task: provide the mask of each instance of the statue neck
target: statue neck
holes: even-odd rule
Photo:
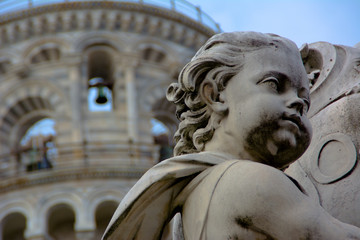
[[[231,130],[226,130],[224,127],[225,124],[220,124],[219,128],[216,129],[211,140],[208,141],[205,145],[204,151],[217,153],[224,154],[228,156],[232,159],[237,159],[250,160],[255,161],[251,155],[245,150],[244,146],[243,141],[239,141],[239,139],[235,139],[231,133]]]

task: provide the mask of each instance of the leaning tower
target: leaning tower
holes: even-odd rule
[[[166,88],[176,77],[183,66],[209,37],[220,30],[213,20],[192,4],[182,0],[85,1],[59,0],[46,1],[38,0],[26,0],[14,1],[6,0],[0,2],[0,197],[1,240],[27,239],[32,240],[62,239],[99,239],[118,204],[122,198],[139,177],[150,167],[166,156],[172,144],[171,138],[177,126],[173,108],[165,99]],[[167,135],[154,136],[151,123],[156,118],[167,130]],[[52,123],[52,130],[45,133],[34,133],[36,124],[44,120]]]

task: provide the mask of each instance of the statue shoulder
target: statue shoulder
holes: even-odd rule
[[[232,205],[240,210],[242,215],[250,214],[252,215],[257,214],[261,215],[262,209],[267,212],[267,208],[281,207],[281,202],[286,202],[295,197],[300,199],[305,196],[301,191],[298,186],[281,171],[268,165],[250,161],[241,160],[232,164],[223,174],[216,187],[213,197],[216,202],[216,196],[227,196],[224,201],[227,201],[228,207]],[[262,208],[259,208],[261,204]]]
[[[265,187],[267,187],[270,181],[284,181],[287,183],[291,183],[287,176],[281,171],[273,167],[260,163],[252,161],[246,160],[238,160],[231,165],[224,174],[223,179],[231,179],[236,182],[240,184],[239,186],[246,185],[246,186],[251,185],[256,185],[260,184]],[[256,179],[256,181],[253,180]]]
[[[211,239],[225,239],[226,236],[232,236],[233,239],[254,239],[259,235],[268,239],[294,239],[293,236],[297,236],[297,239],[305,239],[309,236],[318,236],[318,239],[360,239],[360,232],[359,228],[342,223],[332,217],[321,208],[319,204],[307,196],[281,171],[266,165],[254,162],[240,160],[229,166],[218,181],[212,197],[210,206],[207,214],[206,231],[207,236],[216,236]]]
[[[278,234],[286,236],[291,236],[284,227],[288,221],[289,230],[295,226],[299,226],[299,222],[303,222],[304,218],[300,216],[299,219],[287,218],[283,213],[291,213],[300,211],[304,204],[295,205],[296,202],[303,203],[302,199],[306,197],[288,177],[281,171],[272,167],[259,163],[244,160],[240,160],[230,165],[219,180],[214,191],[209,208],[206,231],[208,236],[217,236],[213,239],[222,239],[229,234],[242,239],[254,239],[260,236],[272,239]],[[283,224],[271,224],[274,222],[278,222]],[[302,233],[298,235],[301,236],[306,233]]]
[[[203,222],[205,234],[210,239],[226,239],[229,235],[233,239],[251,239],[267,237],[271,238],[272,234],[267,230],[271,229],[270,222],[278,220],[277,215],[286,209],[282,208],[282,203],[286,204],[288,194],[299,194],[303,195],[287,176],[282,172],[270,166],[251,161],[243,160],[232,161],[230,160],[215,166],[211,169],[206,170],[209,172],[204,179],[204,185],[198,185],[200,188],[193,192],[184,208],[184,229],[192,234],[197,232],[199,228],[193,221],[193,219],[200,219],[199,216],[204,215]],[[195,235],[192,239],[199,239],[200,234]],[[263,228],[266,231],[258,231]],[[287,188],[292,190],[288,192]]]

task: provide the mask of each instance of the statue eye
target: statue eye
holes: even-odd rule
[[[276,92],[279,92],[280,85],[279,80],[274,77],[270,77],[263,79],[261,82],[261,83],[266,85],[272,90]]]

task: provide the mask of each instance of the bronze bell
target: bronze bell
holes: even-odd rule
[[[108,100],[105,93],[104,86],[98,86],[98,95],[95,101],[97,102],[95,103],[101,104],[105,104]]]

